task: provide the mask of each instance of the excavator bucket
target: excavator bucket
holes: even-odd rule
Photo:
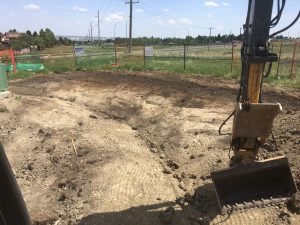
[[[290,168],[288,161],[286,157],[279,157],[273,159],[256,162],[252,164],[235,167],[214,172],[211,173],[212,178],[215,188],[221,210],[222,210],[224,206],[230,206],[247,202],[259,201],[269,199],[285,199],[291,197],[297,190]]]

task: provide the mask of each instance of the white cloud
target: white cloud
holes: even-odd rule
[[[126,20],[126,17],[123,15],[115,13],[110,13],[112,14],[108,14],[110,15],[108,16],[104,19],[108,22],[117,22],[121,21]]]
[[[77,20],[76,20],[73,22],[77,25],[81,25],[81,22]]]
[[[214,16],[212,14],[208,13],[205,15],[209,18],[213,18]]]
[[[73,6],[72,9],[72,10],[80,12],[88,12],[88,9],[86,8],[81,7],[77,6]]]
[[[164,12],[170,12],[171,10],[167,8],[162,11]]]
[[[189,25],[193,23],[192,21],[186,18],[182,18],[179,20],[171,19],[173,18],[167,19],[163,19],[159,16],[157,16],[156,19],[157,23],[161,25],[175,25],[182,24]]]
[[[163,19],[159,16],[157,16],[156,19],[158,24],[163,25],[176,25],[177,23],[178,22],[174,19],[169,19],[165,20]]]
[[[167,22],[168,24],[173,25],[177,24],[176,20],[172,19],[168,19]]]
[[[136,8],[136,12],[140,13],[144,13],[144,10],[138,8],[137,10]]]
[[[226,2],[222,2],[222,5],[225,6],[229,6],[230,4]]]
[[[8,13],[9,16],[14,16],[14,14],[12,13]]]
[[[205,6],[213,7],[217,7],[220,6],[217,2],[211,1],[206,1],[205,4]]]
[[[192,21],[186,18],[182,18],[179,22],[179,23],[184,24],[192,24]]]
[[[26,5],[22,6],[25,8],[23,9],[30,10],[40,10],[40,6],[39,6],[35,4],[31,4],[33,3]]]
[[[223,32],[224,31],[224,27],[221,25],[219,25],[218,24],[217,29],[219,32]]]

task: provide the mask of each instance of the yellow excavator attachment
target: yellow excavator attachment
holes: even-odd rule
[[[267,199],[285,199],[291,197],[297,190],[290,168],[288,161],[286,157],[273,158],[274,159],[255,162],[249,165],[243,165],[219,171],[213,172],[211,174],[218,200],[221,210],[228,205],[230,206],[243,203],[257,201],[263,201]]]
[[[239,164],[234,167],[211,173],[212,178],[221,210],[225,206],[242,205],[246,203],[258,201],[266,201],[272,199],[280,200],[281,199],[285,200],[293,195],[297,190],[290,168],[287,157],[281,157],[260,161],[256,161],[259,146],[257,146],[258,142],[263,143],[270,135],[272,130],[273,122],[277,115],[282,111],[282,107],[280,103],[259,103],[261,88],[262,76],[264,68],[264,64],[251,64],[249,69],[248,80],[248,92],[249,102],[245,104],[241,103],[236,104],[233,123],[232,138],[233,151],[236,157],[241,160]]]

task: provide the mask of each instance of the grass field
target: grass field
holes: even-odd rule
[[[113,44],[103,44],[100,49],[99,46],[84,46],[85,51],[85,55],[75,60],[72,46],[59,46],[36,53],[41,55],[46,69],[41,73],[63,73],[78,70],[94,71],[103,70],[123,70],[140,71],[144,70],[151,71],[160,71],[174,73],[201,75],[219,76],[231,79],[235,79],[239,78],[241,70],[240,57],[240,46],[236,46],[232,51],[232,45],[206,46],[188,46],[186,52],[185,69],[184,66],[184,46],[173,45],[163,46],[159,45],[154,47],[154,56],[145,58],[144,62],[144,53],[143,46],[134,46],[131,54],[126,54],[126,49],[124,44],[116,45],[117,55],[118,67],[114,66],[116,62],[115,54]],[[266,79],[269,83],[300,88],[300,45],[296,50],[296,54],[293,73],[291,78],[291,63],[293,55],[294,43],[287,42],[282,44],[280,64],[275,63],[270,76]],[[9,77],[15,77],[24,78],[32,75],[32,72],[19,72],[15,75]],[[280,53],[280,43],[276,42],[271,44],[271,49],[278,54]],[[279,64],[278,75],[277,74],[277,68]]]

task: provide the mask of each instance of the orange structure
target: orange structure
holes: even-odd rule
[[[1,58],[6,57],[7,57],[8,60],[4,62],[7,63],[11,62],[11,63],[13,66],[13,70],[15,74],[16,70],[16,63],[14,55],[14,51],[11,49],[7,50],[0,51],[0,56]]]

